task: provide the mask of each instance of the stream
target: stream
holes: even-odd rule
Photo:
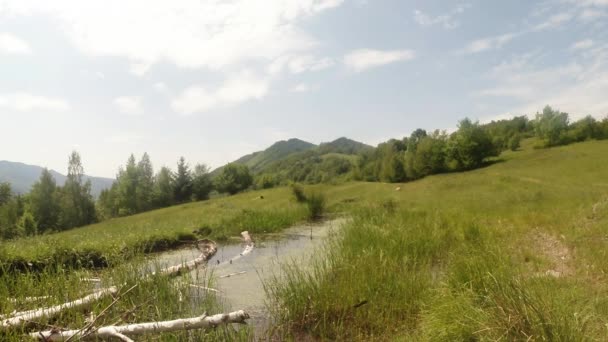
[[[255,243],[255,247],[252,252],[230,264],[230,259],[240,254],[242,250],[242,244],[218,245],[217,253],[209,260],[206,272],[213,274],[212,287],[220,291],[218,298],[223,305],[226,312],[241,309],[249,313],[251,317],[249,322],[255,327],[256,335],[264,332],[269,322],[269,316],[265,305],[266,295],[263,286],[263,282],[270,279],[275,275],[280,275],[280,264],[293,261],[304,267],[314,252],[331,233],[337,229],[344,223],[344,219],[335,219],[316,224],[295,226],[284,230],[279,234],[251,236]],[[200,253],[196,248],[190,248],[161,253],[156,260],[157,265],[163,267],[173,265],[196,258]],[[191,271],[192,283],[206,286],[207,281],[200,271]]]

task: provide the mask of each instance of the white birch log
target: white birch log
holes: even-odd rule
[[[157,322],[131,324],[119,326],[111,326],[101,327],[93,331],[70,330],[62,331],[50,330],[30,333],[29,336],[40,341],[64,341],[68,339],[89,339],[93,340],[103,338],[138,335],[177,331],[200,329],[210,328],[224,324],[237,323],[243,323],[251,317],[243,310],[239,310],[231,313],[218,314],[211,316],[205,316]]]
[[[189,284],[189,286],[195,288],[203,290],[208,292],[212,292],[220,294],[222,292],[216,289],[202,286],[194,284]]]
[[[232,264],[232,262],[241,258],[252,252],[255,246],[255,245],[248,232],[249,231],[244,231],[240,234],[243,238],[244,242],[244,247],[242,251],[239,255],[233,257],[227,261],[217,265],[218,266],[224,265],[228,263]]]
[[[1,317],[0,326],[0,330],[10,328],[21,324],[25,322],[41,318],[47,316],[52,316],[70,308],[84,306],[99,299],[100,298],[109,294],[114,294],[119,290],[115,286],[99,290],[92,294],[71,302],[66,303],[47,308],[37,309],[14,313],[7,318]],[[159,271],[162,274],[168,276],[177,276],[183,273],[191,270],[206,262],[216,253],[217,249],[216,243],[210,240],[205,239],[198,242],[198,247],[201,253],[197,258],[182,264],[165,268]]]
[[[247,271],[241,271],[233,273],[232,273],[225,275],[219,276],[219,278],[228,278],[234,276],[241,275],[247,273]]]
[[[40,296],[38,297],[34,297],[14,298],[8,298],[7,300],[12,303],[17,303],[21,302],[25,303],[41,301],[47,299],[52,298],[52,296]]]
[[[41,318],[47,316],[52,316],[57,314],[64,310],[72,308],[81,307],[88,305],[105,296],[117,293],[118,289],[114,286],[109,288],[103,289],[92,294],[73,301],[50,307],[15,313],[10,318],[4,319],[0,322],[0,329],[5,329],[20,325],[25,322]]]
[[[182,264],[169,267],[163,269],[158,272],[163,275],[172,276],[178,276],[184,272],[188,272],[196,268],[200,265],[205,264],[217,251],[217,247],[216,243],[210,240],[205,239],[198,242],[198,247],[201,253],[198,257],[192,260]]]

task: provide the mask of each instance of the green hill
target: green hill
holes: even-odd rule
[[[244,156],[234,161],[233,163],[242,164],[248,166],[253,173],[258,173],[264,170],[265,167],[275,161],[280,160],[292,154],[312,149],[317,145],[295,138],[284,141],[279,141],[262,151],[255,152]],[[212,171],[212,175],[218,174],[222,169],[224,167],[220,167]]]
[[[360,142],[355,141],[351,139],[345,137],[341,137],[331,142],[325,143],[321,143],[318,148],[319,154],[335,153],[351,155],[349,154],[356,154],[373,149],[373,147]]]
[[[356,161],[355,155],[367,151],[374,150],[371,146],[343,137],[330,142],[322,143],[318,146],[295,138],[277,142],[265,150],[246,155],[233,162],[248,166],[254,175],[262,175],[272,178],[271,184],[275,185],[290,181],[309,183],[316,183],[328,180],[338,180],[340,176],[349,172]],[[221,167],[212,172],[213,175],[219,174]]]

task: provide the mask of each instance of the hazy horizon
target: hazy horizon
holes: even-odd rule
[[[317,144],[344,136],[370,145],[408,135],[417,128],[453,129],[464,116],[484,122],[492,119],[534,113],[547,104],[571,114],[573,120],[588,114],[600,118],[608,114],[608,0],[489,1],[309,0],[258,0],[157,2],[140,0],[92,2],[74,1],[0,0],[0,116],[2,124],[0,159],[42,166],[64,173],[70,151],[79,150],[87,175],[113,178],[132,152],[138,158],[147,151],[156,170],[163,165],[173,168],[181,155],[192,165],[203,162],[214,168],[247,154],[264,149],[280,139],[297,138]]]

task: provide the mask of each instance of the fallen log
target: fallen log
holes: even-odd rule
[[[195,288],[203,290],[209,292],[220,293],[222,292],[216,289],[211,288],[198,285],[194,284],[189,284],[189,286]]]
[[[47,299],[52,298],[52,296],[40,296],[38,297],[34,297],[14,298],[7,298],[8,301],[12,303],[17,303],[22,302],[24,303],[41,301]]]
[[[10,318],[4,319],[0,322],[0,329],[5,329],[14,327],[33,320],[48,316],[52,316],[57,314],[64,310],[85,306],[105,296],[118,293],[118,289],[114,286],[109,288],[103,289],[89,295],[73,301],[50,307],[31,310],[14,313]]]
[[[168,276],[177,276],[185,272],[188,272],[198,267],[199,265],[204,264],[217,252],[217,246],[215,242],[211,240],[204,239],[197,242],[197,247],[202,253],[196,258],[190,261],[181,264],[168,267],[159,271],[160,274]],[[157,273],[154,271],[153,275]]]
[[[226,262],[219,264],[218,263],[218,266],[223,265],[228,263],[232,264],[233,261],[240,259],[240,258],[249,254],[253,251],[255,245],[248,232],[249,231],[244,231],[240,234],[243,238],[245,246],[244,247],[242,251],[239,255],[233,257]],[[219,259],[218,262],[219,263]]]
[[[119,326],[106,326],[87,332],[80,330],[68,330],[64,331],[52,330],[33,332],[29,334],[30,337],[41,341],[64,341],[68,339],[89,339],[93,340],[101,338],[118,338],[124,341],[132,341],[128,336],[148,334],[209,328],[225,324],[235,323],[246,324],[246,320],[251,317],[244,311],[240,310],[235,312],[218,314],[211,316],[204,315],[199,317],[180,319],[169,321],[130,324]]]
[[[248,272],[246,271],[241,271],[233,273],[232,273],[225,275],[219,276],[219,278],[226,278],[234,276],[244,274]]]

